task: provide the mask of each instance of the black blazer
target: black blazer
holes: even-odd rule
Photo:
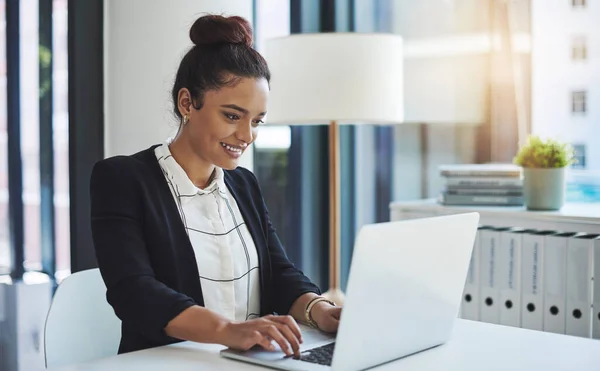
[[[93,168],[90,187],[91,201],[91,228],[98,265],[107,288],[107,299],[122,322],[122,335],[119,353],[165,345],[179,341],[166,335],[164,329],[169,321],[191,305],[204,305],[195,255],[175,202],[154,153],[153,147],[130,156],[118,156],[99,161]],[[320,294],[320,290],[289,261],[272,225],[256,177],[249,171],[241,167],[224,173],[225,182],[236,201],[255,243],[259,261],[261,315],[272,313],[287,314],[295,300],[304,293],[311,292]]]

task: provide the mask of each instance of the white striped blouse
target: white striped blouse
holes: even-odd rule
[[[259,316],[260,302],[258,259],[256,248],[236,202],[225,184],[223,170],[217,167],[214,179],[208,187],[201,189],[195,186],[183,169],[172,156],[168,146],[171,142],[167,141],[155,149],[155,154],[171,190],[194,250],[199,272],[205,307],[218,313],[233,321],[243,321]]]

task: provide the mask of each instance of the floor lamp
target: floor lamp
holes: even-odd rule
[[[344,295],[340,287],[340,177],[339,124],[398,124],[403,122],[403,39],[398,35],[386,34],[336,33],[314,33],[310,34],[299,34],[267,40],[265,55],[271,70],[272,78],[266,122],[270,124],[305,125],[329,124],[329,159],[330,169],[329,182],[330,196],[329,231],[330,235],[329,250],[329,290],[323,295],[339,304],[343,303]]]

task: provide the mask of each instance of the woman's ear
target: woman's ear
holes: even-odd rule
[[[183,88],[179,90],[177,102],[178,102],[178,109],[182,117],[189,116],[191,111],[192,106],[193,107],[191,94],[187,88]]]

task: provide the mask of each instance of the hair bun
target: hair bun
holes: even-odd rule
[[[226,17],[218,15],[207,15],[199,18],[195,21],[190,30],[190,39],[196,45],[209,45],[230,43],[231,44],[244,44],[249,47],[252,47],[253,40],[252,35],[252,29],[250,23],[244,18],[237,16]]]

